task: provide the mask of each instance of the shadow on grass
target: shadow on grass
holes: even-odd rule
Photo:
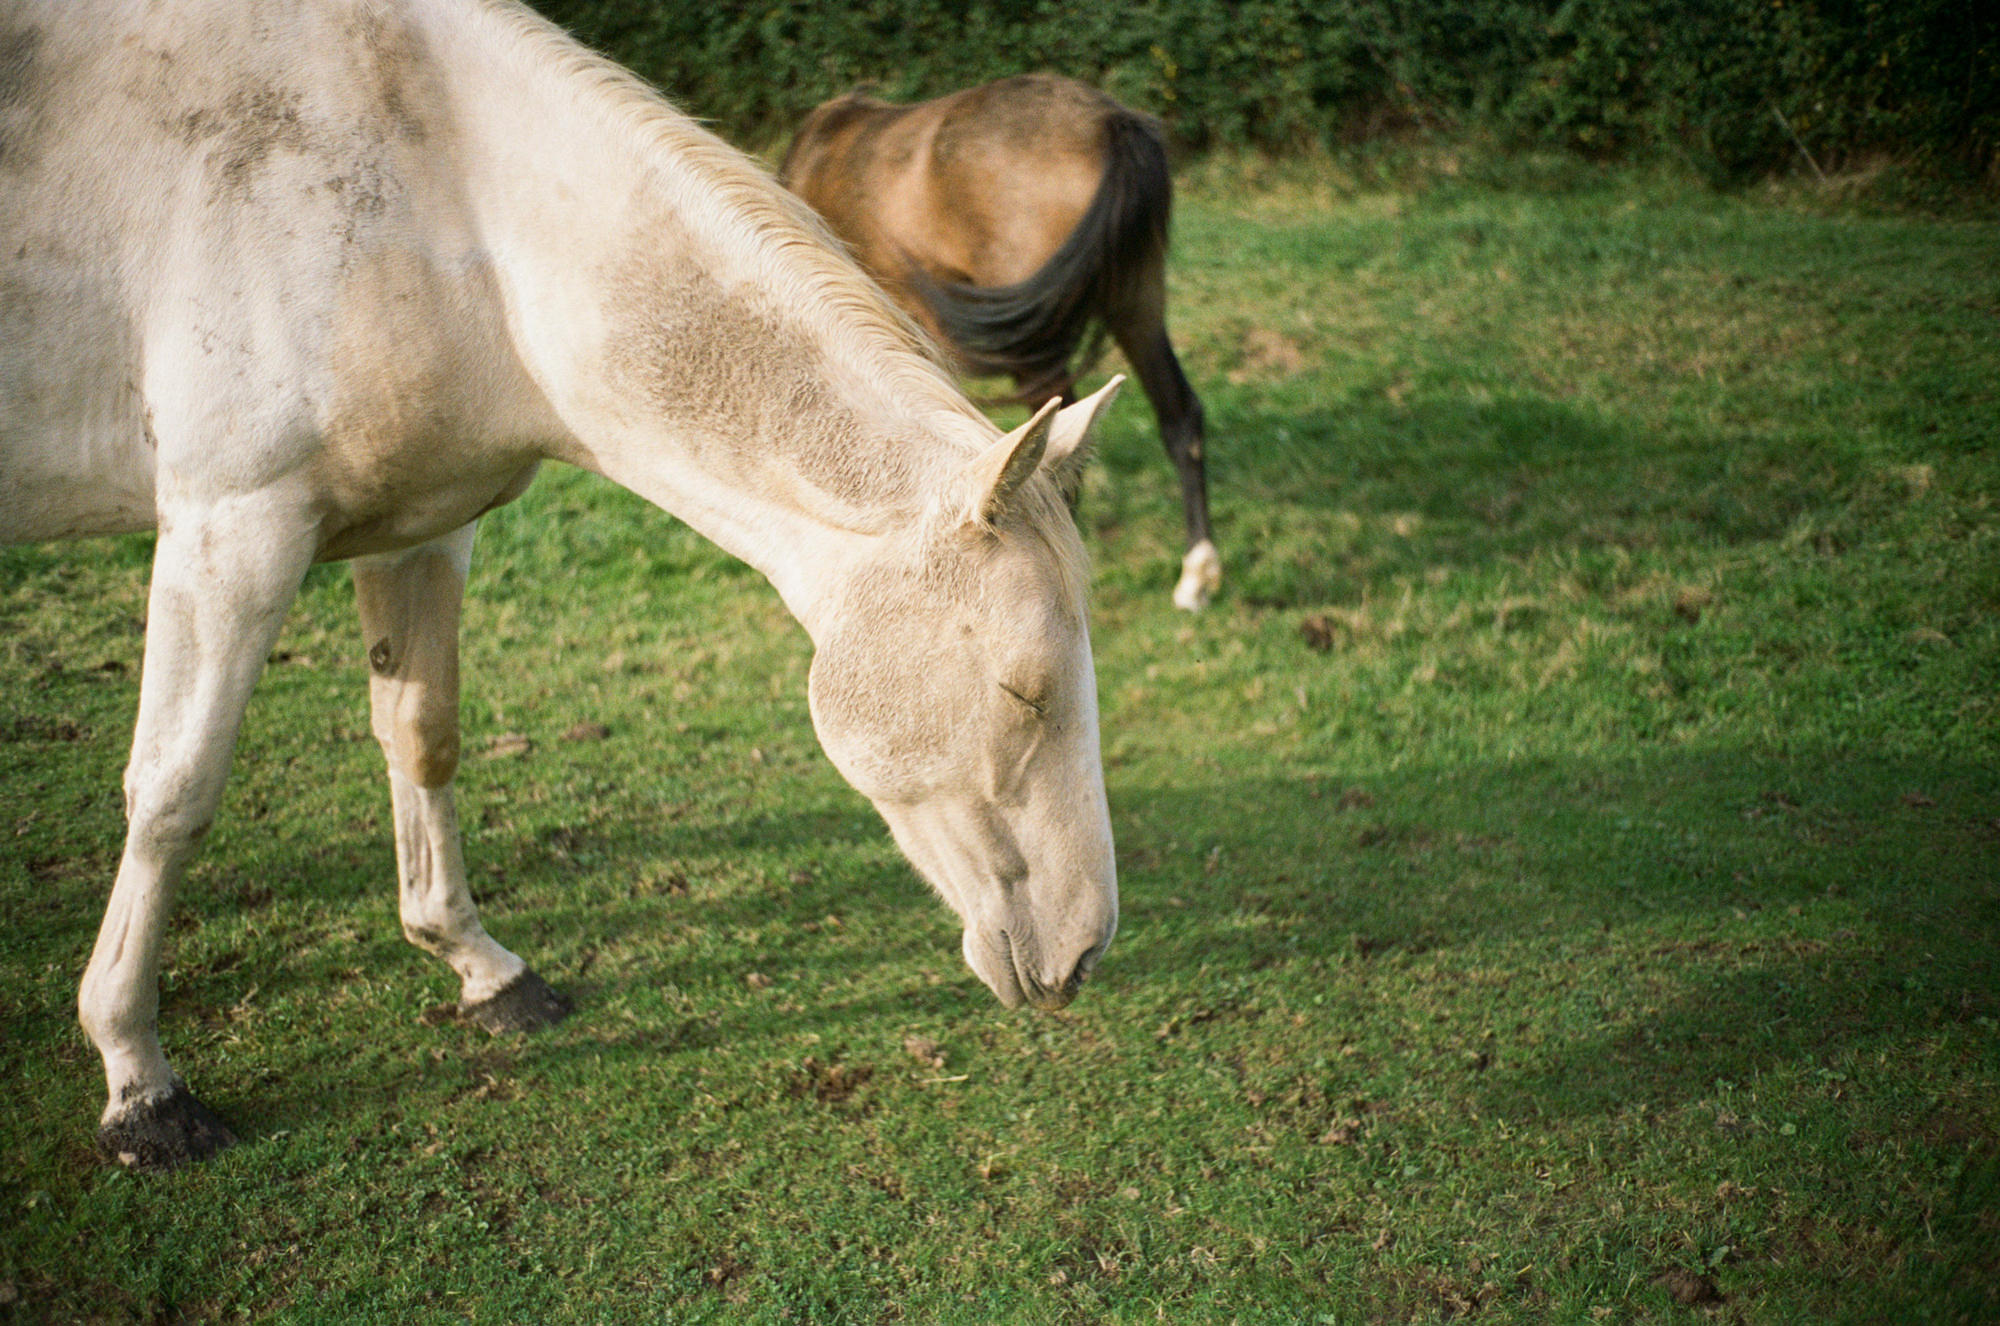
[[[1135,997],[1151,1004],[1199,968],[1206,984],[1248,989],[1273,968],[1331,971],[1399,956],[1491,966],[1549,961],[1551,947],[1608,952],[1615,943],[1644,942],[1631,959],[1669,969],[1687,960],[1686,993],[1625,1029],[1547,1048],[1529,1073],[1496,1066],[1483,1094],[1501,1112],[1615,1111],[1640,1102],[1667,1105],[1804,1055],[1827,1055],[1921,1023],[2000,1015],[2000,836],[1980,814],[2000,793],[1991,769],[1847,760],[1828,778],[1826,760],[1801,756],[1785,762],[1707,751],[1586,769],[1560,763],[1385,775],[1364,788],[1276,778],[1252,784],[1114,790],[1126,919],[1091,1001]],[[493,928],[558,983],[579,986],[585,1006],[669,988],[712,991],[744,979],[708,952],[668,938],[681,925],[718,933],[766,931],[759,962],[805,990],[838,990],[891,962],[945,971],[947,985],[832,999],[775,1019],[758,1004],[723,1005],[700,1030],[665,1038],[690,1048],[802,1030],[835,1035],[884,1016],[958,1002],[984,1013],[991,997],[960,965],[953,920],[901,864],[838,865],[887,832],[863,806],[657,825],[632,818],[592,827],[588,876],[545,836],[483,845],[513,861],[509,903]],[[834,860],[692,897],[617,897],[608,881],[639,874],[642,861],[722,859],[751,846],[789,859]],[[534,947],[588,953],[597,937],[651,932],[661,937],[650,961],[612,976],[552,968]],[[191,973],[183,995],[194,1006],[228,1001],[244,972]],[[837,943],[800,928],[832,913],[846,936],[880,936],[880,943]],[[646,1027],[628,1037],[631,1053],[658,1053],[664,1032]],[[304,973],[256,972],[247,976],[278,992]],[[1911,785],[1932,788],[1936,805],[1917,810],[1901,800]],[[616,1034],[574,1049],[595,1056],[621,1044]],[[1726,949],[1729,968],[1703,971],[1702,962]],[[565,880],[578,880],[586,895],[563,902]]]
[[[1712,1103],[1718,1087],[1907,1048],[1916,1039],[2000,1013],[2000,839],[1990,823],[2000,772],[1934,763],[1664,750],[1617,764],[1562,761],[1383,773],[1356,787],[1303,777],[1112,788],[1126,913],[1123,934],[1078,1010],[1126,1101],[1155,1087],[1158,1074],[1265,1050],[1258,1001],[1297,1007],[1318,988],[1356,1007],[1290,1033],[1301,1073],[1358,1019],[1380,1037],[1440,1013],[1467,1026],[1488,1014],[1458,977],[1499,978],[1522,998],[1579,1000],[1580,1014],[1533,1048],[1500,1041],[1481,1072],[1453,1066],[1443,1086],[1420,1065],[1433,1047],[1364,1052],[1413,1061],[1369,1066],[1371,1092],[1443,1093],[1450,1110],[1551,1132]],[[537,1118],[561,1107],[508,1096],[570,1090],[578,1079],[644,1085],[667,1118],[702,1084],[704,1055],[727,1045],[743,1059],[709,1112],[789,1110],[787,1093],[812,1089],[800,1048],[813,1036],[824,1067],[845,1045],[892,1056],[903,1025],[991,1023],[998,1010],[960,963],[943,908],[899,865],[873,852],[885,831],[863,804],[847,799],[661,824],[632,810],[590,821],[587,837],[484,833],[479,853],[508,860],[511,900],[492,919],[502,938],[580,999],[573,1021],[541,1037],[492,1041],[466,1029],[395,1026],[375,1045],[353,1037],[354,1018],[257,1054],[265,1068],[211,1094],[245,1138],[384,1150],[388,1131],[430,1121],[488,1136],[499,1124],[442,1109],[499,1091],[483,1108]],[[1936,1203],[1937,1253],[1904,1274],[1882,1272],[1857,1289],[1887,1305],[1988,1304],[1979,1251],[1994,1185],[1985,1119],[1930,1091],[1988,1070],[1939,1064],[1937,1074],[1810,1122],[1780,1180],[1816,1195],[1813,1165],[1840,1146],[1912,1145],[1929,1155],[1911,1200]],[[269,1000],[309,973],[243,967],[189,974],[167,1016],[191,1081],[228,1081],[222,1041],[188,1026],[261,983]],[[742,995],[742,974],[669,935],[679,925],[775,935],[786,993]],[[678,897],[618,896],[618,884],[662,860],[723,859],[750,850],[782,865]],[[1821,1194],[1819,1223],[1783,1235],[1834,1241],[1879,1219],[1860,1190]],[[378,989],[422,981],[428,958],[386,959],[402,942],[390,932],[351,959]],[[1235,1137],[1233,1086],[1182,1104],[1182,1127]],[[78,1060],[68,1168],[87,1171],[93,1066]],[[1222,1012],[1195,1040],[1161,1039],[1154,1029],[1192,1003]],[[628,944],[616,968],[578,971],[578,954],[614,935]],[[1649,980],[1662,994],[1603,1019],[1581,1005],[1638,991]],[[885,964],[948,973],[945,985],[869,978]],[[832,912],[847,918],[842,942],[797,927]],[[352,830],[329,841],[335,853],[388,850]],[[1968,1158],[1957,1181],[1937,1178],[1954,1148]],[[374,994],[383,1014],[421,1001]],[[1903,800],[1910,786],[1927,788],[1928,806]],[[211,919],[239,901],[201,904]]]
[[[1124,904],[1122,934],[1080,1009],[1121,1009],[1119,1021],[1149,1028],[1189,999],[1254,1004],[1262,986],[1354,988],[1377,965],[1393,991],[1411,967],[1496,971],[1525,990],[1560,989],[1563,964],[1580,954],[1592,997],[1619,990],[1621,966],[1666,994],[1616,1020],[1579,1015],[1564,1036],[1518,1054],[1506,1047],[1460,1094],[1494,1117],[1551,1120],[1670,1109],[1769,1072],[2000,1014],[2000,835],[1991,824],[2000,771],[1800,752],[1787,759],[1668,750],[1615,765],[1560,761],[1378,774],[1362,787],[1300,777],[1112,789]],[[886,831],[859,800],[839,797],[790,813],[750,812],[662,823],[632,811],[590,821],[586,837],[483,833],[476,857],[508,861],[508,902],[487,912],[495,933],[581,1001],[574,1023],[536,1041],[459,1040],[472,1071],[599,1065],[612,1076],[723,1045],[782,1058],[800,1036],[879,1038],[885,1023],[993,1016],[997,1006],[959,960],[955,923],[905,867],[877,853]],[[298,1002],[299,987],[359,972],[377,986],[446,980],[394,933],[392,857],[380,835],[348,829],[320,846],[338,857],[378,858],[384,933],[335,958],[322,956],[257,971],[231,957],[180,972],[162,1013],[171,1045],[196,1084],[227,1029],[221,1014],[259,985],[267,1002]],[[435,1071],[397,1052],[351,1058],[312,1042],[308,1024],[252,1098],[213,1100],[254,1137],[346,1112],[358,1121]],[[662,861],[726,860],[753,848],[768,864],[687,896],[637,896],[622,887]],[[1907,1123],[1932,1146],[1991,1145],[1978,1119],[1940,1107]],[[212,922],[240,908],[282,925],[274,904],[223,892],[189,904]],[[705,949],[673,938],[686,925],[717,933],[762,932],[764,948]],[[783,989],[767,1000],[743,996],[742,960],[779,975]],[[584,954],[613,936],[627,946],[616,970],[591,969]],[[944,973],[944,985],[879,980],[884,965]],[[22,1028],[25,1041],[58,1042],[71,1034],[32,1017]],[[451,1032],[403,1028],[392,1037],[404,1049],[430,1034],[450,1053]],[[839,934],[803,928],[832,913],[844,918]],[[345,883],[320,909],[353,903]]]
[[[1707,913],[1838,897],[1892,932],[1934,937],[1953,950],[2000,933],[2000,832],[1989,819],[2000,775],[1987,767],[1797,751],[1783,759],[1709,750],[1661,753],[1611,765],[1549,760],[1457,769],[1403,769],[1349,787],[1314,774],[1140,789],[1111,783],[1128,933],[1155,918],[1173,918],[1171,949],[1217,961],[1238,942],[1248,965],[1270,954],[1233,934],[1246,913],[1270,920],[1288,952],[1335,956],[1354,947],[1407,949],[1621,924],[1667,912]],[[692,870],[755,853],[772,864],[710,895],[633,901],[640,909],[721,929],[837,914],[888,927],[917,909],[946,913],[906,866],[886,859],[854,867],[853,857],[884,851],[888,830],[860,799],[812,788],[813,803],[795,812],[695,812],[666,821],[634,814],[589,819],[572,828],[531,824],[512,836],[484,829],[469,848],[476,895],[537,900],[507,907],[517,918],[586,928],[616,880]],[[324,856],[346,862],[344,876],[378,857],[382,899],[393,900],[393,860],[386,829],[338,832],[281,873],[304,880]],[[246,904],[244,890],[227,889],[200,905],[213,916]],[[581,878],[591,879],[589,902],[548,904]],[[504,886],[483,881],[493,866],[504,866]]]
[[[1862,478],[1863,460],[1829,441],[1802,463],[1797,443],[1718,431],[1719,425],[1644,434],[1604,412],[1531,394],[1483,393],[1483,400],[1434,390],[1405,405],[1368,392],[1331,406],[1278,388],[1215,391],[1211,406],[1210,484],[1233,597],[1258,606],[1311,606],[1351,601],[1364,582],[1420,576],[1440,564],[1483,569],[1498,560],[1570,551],[1738,545],[1780,537],[1814,512],[1832,522],[1821,536],[1838,540],[1842,497]],[[1079,518],[1108,539],[1130,524],[1159,536],[1160,459],[1152,434],[1126,432],[1106,441],[1104,491],[1093,491]]]

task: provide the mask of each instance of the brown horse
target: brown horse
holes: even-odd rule
[[[1158,418],[1164,444],[1179,473],[1189,545],[1173,601],[1190,611],[1204,605],[1221,578],[1207,512],[1202,408],[1177,359],[1165,329],[1165,267],[1171,200],[1167,157],[1160,123],[1074,80],[1038,73],[1007,79],[904,107],[852,92],[816,107],[795,136],[780,171],[781,180],[822,214],[891,295],[953,351],[969,374],[1012,376],[1028,404],[1073,396],[1075,379],[1094,355],[1078,351],[1094,327],[1093,352],[1107,331],[1133,366]]]

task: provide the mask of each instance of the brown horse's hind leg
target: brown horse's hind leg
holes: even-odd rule
[[[1111,333],[1134,370],[1157,416],[1163,444],[1178,473],[1184,508],[1188,549],[1173,597],[1176,606],[1191,611],[1202,609],[1220,583],[1221,563],[1210,532],[1205,471],[1204,409],[1182,370],[1165,328],[1163,278],[1156,275],[1140,284],[1144,293],[1108,320]]]
[[[467,889],[452,786],[459,755],[457,642],[460,608],[474,529],[470,525],[442,539],[396,554],[357,559],[352,565],[357,601],[368,647],[372,726],[389,765],[399,879],[399,911],[404,934],[413,943],[447,962],[461,977],[461,1013],[492,1032],[527,1030],[559,1020],[569,1008],[522,960],[486,935]]]

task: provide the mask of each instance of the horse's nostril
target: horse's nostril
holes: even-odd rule
[[[1066,995],[1073,995],[1088,978],[1106,949],[1108,944],[1100,943],[1089,950],[1083,955],[1072,972],[1064,983],[1063,989]]]

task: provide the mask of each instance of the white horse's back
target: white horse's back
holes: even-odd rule
[[[0,542],[151,527],[162,459],[178,481],[246,491],[290,484],[322,523],[321,556],[342,556],[413,543],[459,526],[507,492],[529,462],[529,436],[552,428],[509,344],[490,263],[464,205],[455,113],[417,25],[392,8],[364,3],[204,4],[161,9],[39,1],[8,6],[0,27],[0,297]]]

